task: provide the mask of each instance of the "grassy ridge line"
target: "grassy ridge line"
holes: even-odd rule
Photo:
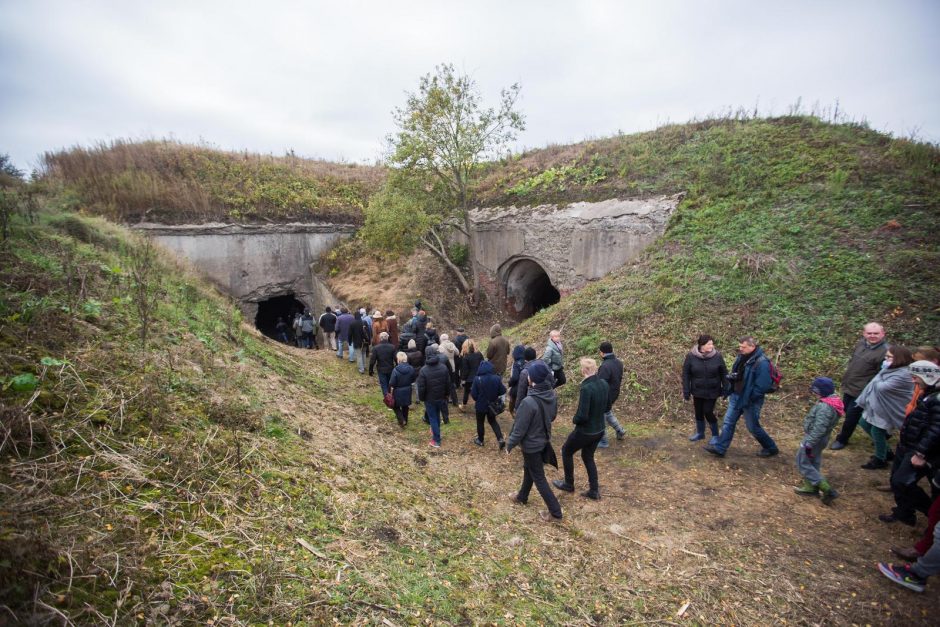
[[[132,142],[120,140],[88,148],[78,147],[44,155],[43,179],[49,184],[63,187],[65,207],[85,210],[119,222],[153,221],[173,224],[214,221],[326,221],[359,222],[368,197],[381,186],[385,176],[383,168],[299,158],[291,155],[283,157],[228,152],[170,141]]]
[[[495,202],[507,202],[514,194],[534,203],[609,194],[627,187],[651,193],[688,191],[662,238],[640,260],[576,293],[515,328],[515,335],[541,346],[547,328],[565,328],[572,368],[578,355],[595,354],[600,339],[611,339],[634,373],[630,409],[645,417],[673,416],[682,358],[699,332],[713,333],[727,356],[734,352],[739,334],[754,333],[773,357],[779,356],[786,386],[801,385],[818,373],[839,377],[850,347],[864,322],[877,319],[886,325],[891,339],[912,345],[940,342],[940,313],[934,295],[940,293],[940,243],[929,234],[940,215],[940,152],[933,146],[898,140],[855,126],[826,124],[807,117],[776,120],[722,121],[664,128],[658,131],[577,145],[577,164],[586,158],[608,171],[616,167],[631,176],[604,179],[592,186],[555,184],[523,185],[570,156],[567,151],[536,152],[508,165],[483,195]]]

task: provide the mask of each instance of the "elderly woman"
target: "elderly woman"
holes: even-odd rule
[[[863,429],[873,440],[875,449],[874,454],[869,461],[862,465],[862,469],[879,469],[887,467],[887,435],[900,429],[904,421],[906,408],[914,393],[914,383],[908,367],[913,362],[911,350],[899,345],[890,345],[886,353],[884,368],[868,383],[856,400],[856,404],[863,409],[863,416],[859,423]]]
[[[409,409],[412,403],[412,385],[416,378],[415,370],[408,362],[408,356],[403,352],[398,352],[396,358],[397,364],[392,372],[389,385],[394,398],[394,410],[400,427],[404,428],[408,422]]]
[[[697,441],[704,439],[706,420],[712,436],[717,436],[719,431],[714,410],[717,399],[722,396],[725,380],[728,374],[727,367],[721,353],[716,350],[712,336],[704,334],[698,337],[696,343],[686,356],[683,366],[683,396],[685,401],[693,400],[696,431],[688,440]]]

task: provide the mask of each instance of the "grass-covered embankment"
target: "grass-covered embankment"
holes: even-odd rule
[[[124,223],[146,221],[174,224],[219,221],[245,222],[328,221],[358,223],[370,195],[381,186],[386,173],[379,167],[337,163],[289,156],[281,157],[229,152],[170,141],[119,141],[88,148],[79,147],[44,154],[42,178],[47,185],[61,189],[62,202],[67,206]]]

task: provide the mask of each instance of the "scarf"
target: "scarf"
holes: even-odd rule
[[[703,360],[708,359],[716,355],[717,350],[713,348],[712,350],[707,353],[702,353],[699,349],[697,344],[692,347],[690,352],[694,356]]]

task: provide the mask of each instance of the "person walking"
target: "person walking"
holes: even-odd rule
[[[475,401],[477,429],[477,436],[472,442],[478,446],[484,447],[484,421],[489,422],[501,451],[505,446],[505,441],[495,411],[492,406],[500,396],[506,393],[506,388],[501,379],[495,372],[492,364],[488,361],[484,361],[479,367],[477,375],[473,381],[471,389],[471,396]]]
[[[821,473],[822,456],[834,427],[844,413],[844,407],[841,399],[836,395],[834,382],[829,377],[815,377],[809,390],[819,398],[803,421],[804,436],[796,455],[797,469],[803,477],[802,484],[794,489],[796,493],[805,496],[821,496],[823,504],[830,505],[838,495]]]
[[[526,347],[523,356],[524,361],[522,369],[516,389],[516,407],[526,397],[528,390],[528,379],[526,373],[526,369],[535,361],[537,361],[537,355],[536,350],[532,347]],[[549,382],[554,389],[554,378]],[[548,376],[551,378],[551,371]]]
[[[858,425],[871,437],[874,444],[874,455],[861,468],[869,470],[887,468],[887,436],[901,428],[904,421],[906,408],[914,394],[914,383],[908,367],[912,362],[912,353],[905,347],[891,344],[885,354],[885,367],[873,377],[854,401],[864,411]]]
[[[275,328],[276,336],[278,340],[285,344],[289,344],[288,331],[289,328],[283,317],[278,317],[277,322]]]
[[[408,362],[407,355],[403,352],[397,352],[396,357],[397,364],[391,374],[389,385],[394,398],[394,410],[399,425],[402,429],[407,425],[410,407],[412,403],[412,385],[416,379],[415,369]]]
[[[597,377],[598,364],[593,358],[580,358],[580,371],[583,378],[580,386],[578,407],[572,421],[575,426],[562,448],[562,456],[564,472],[564,480],[553,480],[553,485],[560,490],[567,492],[574,492],[574,471],[573,454],[579,450],[588,476],[589,489],[581,495],[594,500],[600,500],[598,473],[594,459],[594,454],[606,427],[604,415],[606,411],[609,390],[606,382]]]
[[[442,439],[440,430],[441,416],[450,395],[451,383],[447,368],[443,363],[436,349],[429,347],[425,361],[425,365],[421,368],[417,378],[418,399],[424,403],[431,430],[431,439],[428,445],[433,448],[440,448]]]
[[[305,310],[302,316],[301,321],[302,342],[305,348],[310,349],[314,348],[319,349],[315,335],[316,327],[312,316],[308,310]]]
[[[337,317],[332,311],[330,307],[326,305],[324,312],[320,316],[318,320],[318,325],[322,331],[324,336],[324,349],[328,346],[335,351],[337,350],[336,335],[336,327]]]
[[[349,334],[355,320],[346,307],[341,307],[340,314],[337,318],[336,325],[337,353],[337,357],[343,358],[344,343],[348,350],[350,362],[356,361],[353,348],[349,343]]]
[[[514,415],[517,390],[521,374],[525,364],[525,346],[521,344],[514,346],[511,354],[512,360],[512,366],[510,372],[510,377],[508,383],[508,408],[510,415]]]
[[[504,376],[507,365],[507,360],[511,349],[509,341],[502,335],[501,326],[498,324],[493,324],[490,330],[490,341],[487,347],[485,358],[493,364],[494,372],[500,377]]]
[[[719,458],[724,456],[733,439],[737,422],[743,414],[748,431],[763,446],[756,455],[760,457],[770,457],[779,454],[779,450],[775,442],[760,424],[760,413],[764,403],[766,393],[772,389],[773,383],[771,375],[770,362],[753,337],[747,336],[739,340],[739,353],[728,376],[733,386],[720,434],[703,449]]]
[[[921,479],[935,472],[940,462],[940,395],[937,387],[940,382],[940,367],[930,361],[920,360],[911,364],[909,369],[913,377],[923,385],[923,393],[913,409],[907,416],[899,435],[899,442],[895,451],[890,482],[896,505],[890,513],[880,515],[879,520],[888,523],[896,521],[912,525],[916,522],[916,511],[929,515],[933,499],[917,484]]]
[[[597,372],[597,377],[608,384],[608,395],[604,417],[606,424],[614,429],[618,440],[623,440],[626,434],[625,430],[616,418],[613,412],[613,406],[619,397],[622,384],[624,365],[614,354],[612,344],[605,340],[599,345],[599,350],[602,356],[602,360]],[[607,448],[609,444],[607,439],[605,426],[601,440],[598,444],[598,448]]]
[[[389,334],[389,341],[392,346],[396,347],[400,346],[398,319],[393,310],[386,310],[385,315],[385,329]]]
[[[362,317],[361,313],[357,311],[349,328],[350,362],[358,361],[357,365],[360,374],[365,374],[365,356],[364,347],[367,342],[367,327]]]
[[[396,366],[397,349],[389,342],[389,334],[385,331],[379,333],[379,343],[375,345],[371,353],[369,361],[369,376],[373,376],[373,370],[377,368],[378,378],[383,397],[389,391],[391,374]]]
[[[372,336],[373,340],[372,342],[373,346],[379,344],[381,340],[380,337],[382,332],[387,332],[387,325],[384,317],[380,311],[376,309],[371,315],[372,323]]]
[[[723,356],[715,349],[714,340],[711,335],[701,334],[695,344],[686,356],[683,366],[683,397],[686,402],[692,398],[696,430],[688,439],[693,442],[704,439],[706,421],[713,437],[718,436],[718,427],[714,409],[717,399],[723,395],[725,383],[728,372]]]
[[[896,566],[888,563],[878,563],[879,570],[887,577],[894,582],[916,592],[923,592],[926,587],[927,579],[932,576],[940,574],[940,524],[934,528],[934,541],[931,547],[913,563]]]
[[[831,450],[839,450],[846,447],[862,416],[862,408],[856,404],[856,399],[873,377],[881,370],[887,349],[884,326],[876,322],[870,322],[863,326],[862,338],[856,343],[841,382],[842,397],[845,408],[845,415],[842,427],[831,446]]]
[[[554,382],[556,388],[564,384],[566,380],[564,369],[563,350],[561,334],[559,330],[551,330],[542,359],[550,367]]]
[[[562,508],[547,480],[544,470],[543,453],[551,438],[551,424],[557,415],[557,399],[551,384],[549,368],[541,361],[534,361],[527,369],[528,394],[517,407],[516,416],[506,447],[507,456],[517,446],[521,448],[523,457],[523,477],[520,489],[509,497],[512,502],[521,505],[527,504],[531,489],[534,484],[549,511],[539,511],[540,518],[547,522],[561,521],[563,517]]]
[[[478,369],[483,360],[483,355],[476,348],[475,342],[468,338],[463,344],[461,359],[461,370],[460,377],[463,382],[464,388],[462,403],[457,408],[463,411],[469,399],[472,383],[477,374]]]

